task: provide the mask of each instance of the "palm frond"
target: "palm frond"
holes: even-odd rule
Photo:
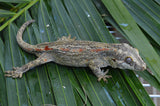
[[[129,104],[138,105],[154,105],[152,101],[137,78],[133,71],[128,70],[112,69],[111,67],[109,74],[111,74],[112,78],[108,80],[108,83],[102,82],[97,82],[97,78],[94,76],[89,68],[77,68],[69,67],[58,65],[54,63],[50,63],[35,68],[24,74],[22,78],[20,79],[5,78],[3,74],[3,70],[11,70],[14,65],[14,67],[21,66],[35,59],[36,57],[23,51],[18,45],[16,41],[16,34],[21,25],[28,20],[34,19],[36,22],[29,26],[25,31],[23,35],[24,41],[31,44],[35,44],[48,41],[50,42],[55,41],[58,37],[71,35],[72,37],[76,36],[77,39],[98,41],[111,43],[116,41],[112,35],[108,31],[99,11],[91,0],[83,0],[79,1],[75,0],[47,0],[49,1],[41,0],[35,0],[22,3],[16,3],[12,6],[12,2],[5,3],[12,7],[16,5],[21,8],[19,10],[14,12],[16,14],[12,17],[8,18],[8,16],[2,18],[4,24],[0,27],[1,33],[0,42],[3,48],[0,48],[0,66],[0,79],[1,77],[0,83],[4,86],[0,88],[0,104],[5,106],[6,105],[10,105],[15,106],[20,105],[42,105],[46,104],[59,105],[81,105],[86,104],[87,106],[92,105],[131,105]],[[148,55],[154,54],[153,58],[159,58],[153,48],[149,43],[147,39],[142,32],[138,27],[133,19],[120,0],[116,0],[105,2],[108,0],[102,0],[113,17],[115,21],[118,28],[126,35],[129,40],[131,44],[139,49],[149,67],[154,73],[157,79],[159,80],[159,74],[157,74],[157,67],[158,63],[154,66]],[[128,24],[127,28],[121,23],[126,23]],[[149,45],[145,49],[143,43],[144,44]],[[135,40],[137,35],[139,35],[137,40]],[[153,51],[150,53],[144,51]],[[143,44],[139,45],[141,41]]]

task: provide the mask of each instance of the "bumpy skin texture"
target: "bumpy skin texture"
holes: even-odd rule
[[[107,82],[106,78],[110,78],[111,76],[109,75],[105,75],[108,73],[108,69],[105,73],[101,68],[103,67],[112,66],[110,67],[124,69],[129,69],[139,71],[143,70],[142,71],[146,69],[146,65],[139,55],[138,50],[124,43],[116,44],[109,44],[100,42],[88,41],[75,40],[75,38],[71,39],[71,36],[66,37],[64,36],[56,41],[54,42],[47,42],[35,45],[32,45],[27,43],[22,40],[22,35],[25,29],[30,23],[34,22],[34,20],[30,20],[23,24],[21,28],[19,30],[17,34],[17,41],[20,47],[24,50],[30,53],[34,54],[38,57],[37,59],[26,64],[21,67],[19,67],[13,68],[13,71],[5,71],[5,76],[15,78],[21,78],[23,73],[27,72],[28,70],[33,68],[39,65],[49,62],[54,62],[63,65],[77,67],[89,67],[98,78],[98,82],[102,79]]]

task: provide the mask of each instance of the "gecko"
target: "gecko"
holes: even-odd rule
[[[89,67],[97,78],[98,78],[98,81],[102,80],[107,81],[107,78],[113,77],[111,75],[107,75],[108,71],[108,70],[105,71],[101,68],[110,66],[114,68],[125,69],[140,71],[142,71],[146,69],[146,64],[142,59],[139,54],[138,50],[135,48],[126,43],[107,43],[91,41],[79,40],[74,39],[76,38],[71,38],[71,35],[67,36],[69,37],[64,36],[58,39],[57,41],[53,42],[46,42],[35,45],[32,45],[27,43],[23,41],[22,36],[24,31],[28,25],[36,21],[34,20],[29,20],[22,25],[18,31],[16,37],[18,44],[21,48],[27,52],[28,52],[37,56],[38,58],[20,67],[13,67],[13,70],[11,70],[5,71],[5,76],[8,77],[17,78],[21,78],[23,74],[24,73],[33,68],[40,65],[50,62],[55,62],[55,63],[67,66],[76,67]]]

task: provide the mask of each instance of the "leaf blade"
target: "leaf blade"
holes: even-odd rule
[[[126,34],[127,35],[127,39],[129,39],[130,43],[134,45],[140,52],[145,58],[145,61],[150,69],[151,69],[155,76],[159,81],[160,83],[160,75],[159,71],[160,71],[159,67],[160,65],[160,61],[159,56],[154,49],[150,44],[148,40],[141,31],[138,27],[133,19],[122,3],[120,0],[117,1],[119,2],[112,1],[114,2],[108,3],[107,4],[107,0],[103,0],[104,3],[110,12],[112,12],[112,15],[117,22],[121,28]],[[116,7],[111,7],[114,5],[116,5]],[[119,11],[118,13],[114,11]],[[117,5],[120,4],[122,5]]]

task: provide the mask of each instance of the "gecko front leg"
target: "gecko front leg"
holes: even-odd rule
[[[37,59],[26,64],[21,67],[13,67],[13,70],[15,71],[5,71],[5,76],[8,77],[17,78],[21,78],[23,74],[24,73],[33,68],[42,64],[44,64],[48,62],[53,61],[53,57],[48,53],[44,53],[37,58]]]
[[[101,71],[101,67],[104,67],[105,66],[106,68],[107,64],[108,63],[101,61],[103,60],[97,59],[93,60],[92,59],[89,65],[90,68],[94,74],[98,77],[98,81],[100,81],[102,78],[106,83],[107,81],[106,77],[107,78],[111,78],[113,76],[109,75],[105,75],[108,73],[108,69],[105,73],[102,69]]]

